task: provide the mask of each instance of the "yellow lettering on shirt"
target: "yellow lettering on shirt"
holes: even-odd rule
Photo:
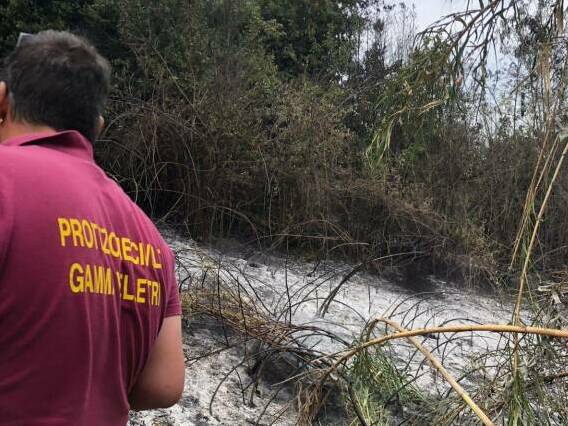
[[[111,257],[112,261],[97,265],[77,262],[73,262],[69,267],[68,280],[69,289],[72,294],[83,294],[107,296],[115,296],[124,303],[145,304],[149,306],[160,306],[162,285],[156,280],[156,272],[149,276],[144,277],[143,269],[163,270],[161,247],[144,241],[134,241],[127,236],[118,234],[113,230],[85,218],[69,217],[58,217],[57,222],[59,243],[61,247],[74,247],[83,250],[96,250],[107,256]],[[138,266],[134,270],[116,266],[118,260],[120,264],[127,263]]]
[[[71,228],[71,232],[73,241],[73,245],[76,247],[79,246],[83,247],[84,245],[84,239],[81,227],[81,222],[77,219],[73,218],[69,220],[69,221]]]
[[[128,292],[129,288],[129,276],[125,274],[124,273],[123,280],[124,280],[122,286],[122,298],[127,301],[134,301],[135,299],[134,294]]]
[[[85,240],[85,244],[87,248],[93,248],[95,242],[94,233],[89,221],[86,220],[82,220],[81,223],[83,235]]]
[[[111,268],[101,265],[97,265],[73,263],[69,270],[69,285],[70,289],[73,294],[83,293],[94,294],[105,296],[112,296],[118,293],[119,297],[122,301],[130,303],[145,304],[152,306],[159,306],[161,297],[161,286],[159,282],[150,280],[145,278],[138,278],[131,280],[129,275],[118,271],[113,272]]]
[[[112,256],[116,258],[122,258],[121,253],[121,247],[119,238],[118,238],[114,232],[111,232],[108,237],[109,243],[110,252],[111,256]]]
[[[118,286],[119,293],[120,295],[122,291],[123,279],[124,274],[122,274],[122,273],[117,271],[116,273],[116,277]]]
[[[111,275],[111,268],[105,268],[102,266],[98,266],[93,269],[94,283],[94,292],[101,294],[114,294],[114,290],[112,286]]]
[[[130,260],[133,264],[138,265],[141,263],[140,258],[138,254],[138,245],[129,240],[130,247],[129,248],[129,254],[133,253],[130,258]],[[127,260],[126,257],[125,255],[125,260]]]
[[[135,299],[137,303],[145,303],[145,298],[144,296],[146,292],[146,288],[145,285],[150,282],[147,279],[139,278],[136,281],[136,299]]]
[[[161,249],[149,243],[143,242],[135,242],[125,236],[117,235],[114,231],[110,231],[94,222],[85,219],[71,218],[64,218],[58,218],[58,227],[61,247],[67,247],[70,238],[74,247],[80,247],[89,249],[100,250],[103,254],[137,265],[145,267],[150,267],[154,269],[162,269],[161,256]]]
[[[83,270],[82,266],[78,263],[72,263],[69,273],[69,285],[72,292],[75,293],[83,292],[84,288],[83,275]]]
[[[62,247],[65,247],[66,243],[66,238],[70,236],[71,234],[71,226],[70,228],[69,220],[64,218],[58,218],[59,231],[60,239],[60,243]]]
[[[87,265],[85,269],[84,277],[83,279],[85,292],[89,291],[87,292],[93,293],[94,290],[92,277],[91,268]]]
[[[140,265],[144,266],[148,266],[146,263],[146,259],[144,255],[144,245],[141,241],[138,246],[139,246],[140,261]]]
[[[156,253],[157,250],[158,256],[160,253],[161,255],[159,247],[158,250],[157,248],[155,252],[153,245],[152,248],[152,267],[155,269],[161,269],[162,267],[161,263],[157,260],[156,255]]]
[[[152,282],[151,283],[152,292],[151,299],[151,304],[155,306],[159,306],[160,298],[160,285],[158,282],[154,281]]]
[[[99,228],[99,230],[101,238],[101,249],[104,254],[110,255],[111,253],[109,248],[109,244],[108,231],[104,228]]]
[[[91,226],[92,232],[93,230],[94,240],[94,248],[98,250],[99,249],[99,245],[98,243],[100,236],[100,232],[99,234],[99,238],[96,237],[98,229],[99,231],[99,227],[96,223],[90,222],[89,222]]]

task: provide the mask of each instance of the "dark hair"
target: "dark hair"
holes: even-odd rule
[[[2,72],[2,80],[6,82],[10,99],[11,109],[14,119],[38,125],[46,125],[58,131],[69,130],[77,130],[91,141],[95,140],[98,117],[102,114],[108,94],[110,83],[110,67],[107,61],[97,52],[96,48],[82,38],[67,32],[47,30],[24,38],[5,60]]]

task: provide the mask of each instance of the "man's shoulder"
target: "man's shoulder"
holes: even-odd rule
[[[18,147],[0,145],[0,158],[3,164],[8,161],[33,161],[34,157],[35,157],[35,153],[31,153],[27,150],[23,150]],[[2,170],[0,167],[0,173]]]
[[[59,166],[63,165],[60,154],[53,150],[38,146],[27,147],[24,149],[17,146],[8,146],[0,145],[0,174],[9,177],[22,172],[29,173],[34,173],[39,172],[43,169],[51,168],[53,171],[55,165]]]

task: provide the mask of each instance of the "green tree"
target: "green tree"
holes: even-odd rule
[[[357,46],[358,35],[362,27],[361,9],[367,3],[362,0],[348,0],[339,2],[334,0],[299,0],[295,1],[275,0],[259,0],[262,19],[267,22],[274,22],[278,30],[266,35],[264,41],[267,48],[274,55],[276,63],[280,71],[290,76],[306,74],[312,77],[332,77],[337,79],[348,71],[353,63]]]
[[[0,15],[2,18],[0,21],[0,55],[4,55],[13,48],[20,32],[36,32],[40,30],[48,28],[57,29],[77,29],[81,27],[82,17],[81,12],[84,6],[92,2],[92,0],[80,0],[71,2],[66,0],[38,1],[31,0],[9,0],[0,6]]]

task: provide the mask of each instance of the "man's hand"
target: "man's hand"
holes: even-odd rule
[[[184,358],[182,347],[181,326],[181,316],[173,316],[165,318],[144,370],[141,373],[129,396],[130,407],[134,410],[141,410],[159,408],[165,408],[173,405],[180,399],[184,386],[184,375],[185,371]]]

